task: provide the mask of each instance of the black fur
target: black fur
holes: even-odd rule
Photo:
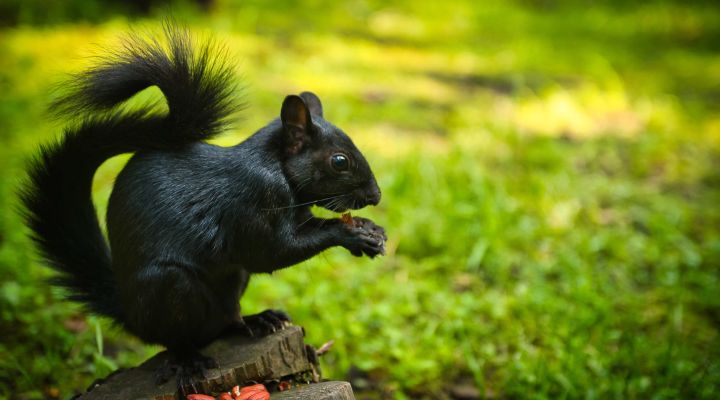
[[[309,206],[315,203],[337,212],[379,203],[380,191],[365,159],[346,134],[323,118],[321,101],[311,92],[288,96],[281,107],[280,117],[238,145],[224,148],[202,141],[221,131],[228,116],[235,111],[230,68],[215,56],[215,47],[205,44],[195,53],[187,33],[170,27],[165,29],[169,46],[132,38],[121,51],[74,79],[69,94],[54,105],[58,114],[75,116],[76,121],[59,142],[41,148],[40,155],[31,163],[29,180],[22,193],[26,220],[44,258],[59,273],[57,283],[68,289],[69,297],[85,304],[93,312],[110,317],[146,342],[163,344],[177,353],[193,352],[229,328],[243,325],[238,303],[252,273],[269,272],[301,262],[330,247],[343,246],[356,255],[375,256],[383,251],[384,230],[370,221],[358,218],[349,226],[336,219],[319,219],[310,214]],[[91,198],[92,177],[96,169],[108,158],[126,152],[135,153],[117,179],[107,210],[109,248],[101,232]],[[123,112],[117,106],[151,84],[160,87],[169,105],[167,115],[141,111]]]

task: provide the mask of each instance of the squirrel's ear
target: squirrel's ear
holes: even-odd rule
[[[311,92],[301,92],[300,96],[305,102],[311,114],[322,117],[323,115],[323,110],[321,102],[317,95]]]
[[[281,114],[281,121],[287,138],[286,147],[289,154],[297,154],[310,139],[312,132],[312,125],[310,112],[304,101],[300,96],[294,95],[288,95],[285,99],[282,105]]]

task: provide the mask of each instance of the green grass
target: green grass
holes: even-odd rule
[[[452,2],[309,1],[302,5],[224,0],[204,17],[182,8],[176,11],[196,32],[215,32],[236,56],[249,107],[236,131],[230,132],[220,143],[236,143],[277,115],[284,95],[310,89],[323,98],[326,116],[349,133],[370,160],[384,194],[381,206],[356,213],[370,217],[389,230],[388,256],[377,260],[356,259],[337,248],[275,275],[255,277],[241,304],[246,312],[282,307],[307,330],[309,342],[317,345],[335,338],[335,347],[322,361],[327,378],[352,378],[359,398],[447,398],[453,385],[471,383],[487,398],[717,398],[720,394],[720,182],[720,10],[709,2],[688,6],[658,0],[641,4],[526,1],[486,4],[469,0]],[[99,46],[112,46],[130,23],[119,17],[100,24],[73,22],[42,26],[23,25],[0,32],[0,321],[0,397],[24,398],[68,397],[117,367],[132,366],[160,349],[144,345],[69,303],[43,281],[50,275],[37,259],[14,209],[25,162],[40,143],[57,136],[62,125],[46,118],[49,89],[67,72],[82,68]],[[96,175],[96,197],[101,211],[124,157],[109,161]],[[157,27],[157,19],[132,24]]]

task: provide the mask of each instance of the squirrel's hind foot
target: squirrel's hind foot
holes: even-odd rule
[[[218,368],[217,362],[210,357],[205,356],[196,351],[188,354],[175,354],[164,362],[155,372],[155,381],[157,386],[165,383],[174,377],[177,385],[177,390],[181,398],[185,398],[190,389],[194,393],[198,393],[196,386],[196,377],[200,377],[205,378],[208,369]]]
[[[241,317],[228,328],[231,333],[238,333],[244,336],[253,337],[262,337],[283,329],[292,321],[285,311],[268,309],[260,313],[248,316]]]

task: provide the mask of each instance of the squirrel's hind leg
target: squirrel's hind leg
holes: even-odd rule
[[[193,390],[197,377],[202,377],[208,369],[217,367],[217,362],[199,353],[200,349],[218,337],[237,312],[237,307],[224,307],[224,303],[231,302],[224,297],[237,297],[233,294],[216,293],[203,280],[198,278],[196,268],[178,263],[162,262],[147,265],[131,276],[124,287],[130,288],[125,295],[126,328],[146,342],[163,344],[168,349],[169,357],[157,370],[155,376],[156,383],[162,384],[175,377],[178,391],[185,399],[184,392]]]
[[[237,302],[237,297],[233,294],[218,293],[198,277],[197,269],[190,266],[165,263],[154,263],[146,266],[133,275],[130,280],[125,282],[123,286],[127,288],[123,301],[123,308],[125,312],[125,324],[128,330],[146,342],[162,344],[169,349],[186,352],[199,349],[218,337],[237,312],[237,307],[226,307],[224,303]],[[223,297],[230,297],[231,301]]]

